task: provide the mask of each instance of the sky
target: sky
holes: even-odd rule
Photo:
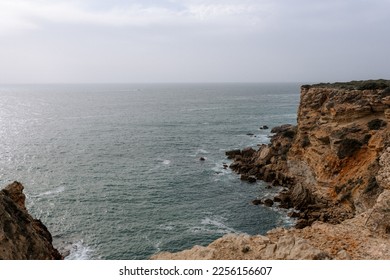
[[[0,0],[0,83],[123,83],[202,82],[328,82],[383,78],[390,80],[390,0],[197,0],[6,0]]]

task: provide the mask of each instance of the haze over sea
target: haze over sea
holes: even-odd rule
[[[263,181],[252,184],[240,181],[238,176],[222,166],[229,163],[225,151],[269,142],[270,130],[259,130],[262,125],[271,127],[287,123],[296,123],[296,113],[299,100],[299,84],[282,83],[278,84],[172,84],[6,85],[0,86],[0,182],[2,187],[16,179],[24,184],[28,210],[35,217],[41,219],[51,232],[56,246],[69,253],[66,259],[146,259],[158,251],[176,251],[207,244],[227,233],[263,234],[276,226],[289,226],[292,222],[281,209],[251,205],[253,198],[272,196],[278,189],[266,189]]]

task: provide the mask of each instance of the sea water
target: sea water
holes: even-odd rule
[[[283,211],[275,207],[256,206],[251,204],[252,199],[270,197],[277,192],[277,188],[267,189],[264,182],[250,184],[239,180],[239,176],[222,166],[231,162],[226,159],[225,151],[251,146],[255,148],[260,144],[269,142],[270,129],[258,129],[263,125],[270,127],[287,123],[295,124],[299,95],[299,84],[139,84],[43,85],[0,85],[0,184],[4,186],[15,180],[24,183],[28,210],[33,216],[42,220],[52,233],[55,245],[68,254],[67,259],[145,259],[160,251],[176,251],[190,248],[195,245],[205,245],[228,233],[263,234],[274,227],[291,226],[292,222]]]

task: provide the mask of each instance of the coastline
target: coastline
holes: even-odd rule
[[[302,86],[297,126],[282,126],[272,130],[274,134],[270,145],[263,145],[257,150],[247,148],[234,152],[231,168],[239,172],[243,180],[251,181],[256,180],[268,181],[272,185],[283,185],[286,191],[267,201],[255,201],[258,208],[271,203],[290,210],[291,215],[297,218],[297,228],[289,229],[277,228],[269,231],[263,236],[254,236],[229,234],[213,242],[207,247],[197,246],[195,251],[189,250],[173,254],[163,253],[151,258],[206,259],[389,259],[389,194],[390,138],[388,129],[390,97],[388,82],[369,83],[361,87],[321,85]],[[29,223],[37,225],[39,235],[50,242],[51,238],[39,221]],[[17,207],[25,211],[23,195],[13,196]],[[29,258],[26,256],[13,256],[17,258]],[[43,258],[53,258],[49,255]]]
[[[274,135],[269,145],[262,145],[258,151],[251,149],[228,151],[227,156],[234,160],[230,167],[241,175],[241,179],[250,182],[261,180],[288,188],[273,199],[281,207],[291,209],[291,215],[297,218],[296,228],[290,229],[277,228],[268,232],[265,236],[227,235],[206,246],[196,246],[191,249],[175,253],[163,252],[153,256],[152,259],[390,259],[390,228],[388,211],[390,207],[390,136],[388,125],[390,118],[390,81],[382,80],[329,84],[305,85],[301,87],[301,98],[298,114],[298,123],[297,127],[289,125],[273,129]],[[266,201],[253,201],[257,204],[264,204]]]

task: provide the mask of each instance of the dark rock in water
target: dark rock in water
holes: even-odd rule
[[[256,177],[252,176],[249,176],[248,178],[248,182],[251,183],[255,183],[256,181]]]
[[[257,205],[263,204],[262,200],[260,199],[256,199],[252,201],[252,204]]]
[[[207,160],[203,157],[200,157],[199,159],[200,161],[204,161]]]
[[[236,161],[237,162],[234,162],[229,166],[231,169],[236,171],[239,170],[240,166],[241,168],[241,163]]]
[[[241,150],[237,149],[234,150],[226,151],[225,154],[228,158],[228,159],[232,159],[236,157],[237,155],[241,155]]]
[[[248,181],[250,183],[255,183],[256,181],[256,177],[254,176],[250,176],[246,174],[241,174],[240,179],[244,181]]]
[[[273,186],[281,186],[280,182],[278,181],[280,180],[276,180],[276,179],[272,181],[271,184]]]
[[[245,135],[250,136],[254,136],[254,134],[252,133],[248,133]]]
[[[223,169],[227,169],[228,167],[228,165],[227,164],[223,164]]]
[[[264,125],[260,127],[261,130],[265,130],[270,128],[266,125]]]
[[[275,196],[273,200],[275,201],[273,202],[282,202],[281,198],[277,196],[276,197]]]
[[[264,205],[268,207],[274,206],[273,205],[274,203],[272,199],[265,199],[264,201]]]
[[[299,212],[291,211],[293,212],[289,212],[288,215],[289,217],[294,218],[299,218],[300,217],[300,213]]]

